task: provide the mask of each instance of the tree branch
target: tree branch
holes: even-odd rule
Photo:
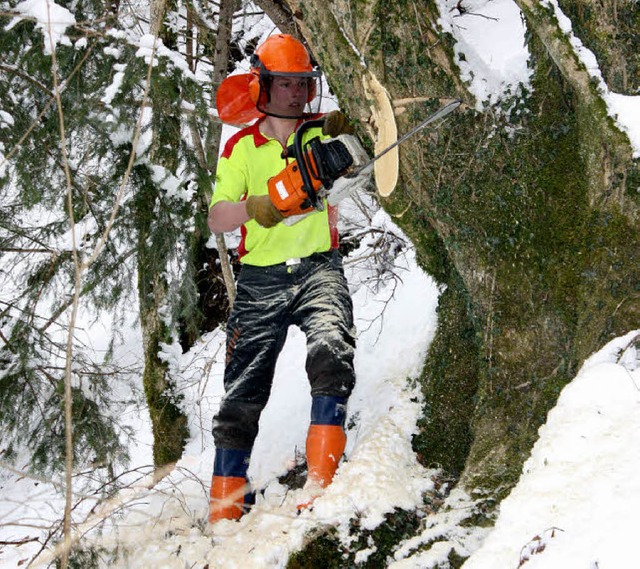
[[[291,35],[302,41],[304,41],[294,20],[294,14],[287,5],[283,4],[280,0],[258,0],[256,3],[260,6],[271,20],[278,28],[283,33]]]
[[[50,97],[54,97],[54,95],[50,89],[45,85],[36,79],[30,76],[15,66],[0,63],[0,70],[6,71],[6,72],[14,74],[31,83],[48,95]]]

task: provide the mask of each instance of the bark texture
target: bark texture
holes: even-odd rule
[[[586,357],[609,340],[638,326],[638,192],[640,173],[627,137],[615,127],[599,94],[549,9],[529,0],[515,0],[525,15],[534,72],[530,92],[516,94],[499,109],[475,110],[475,103],[459,78],[452,51],[453,39],[438,28],[436,6],[405,0],[315,2],[311,0],[287,0],[289,8],[345,111],[357,122],[360,136],[373,142],[376,132],[371,105],[361,78],[370,72],[390,94],[400,135],[448,99],[459,96],[467,103],[445,124],[404,144],[400,150],[399,184],[393,194],[381,202],[415,244],[422,267],[446,287],[439,304],[439,328],[423,371],[426,411],[414,446],[425,463],[439,465],[473,495],[485,498],[488,505],[499,502],[514,485],[549,409]],[[618,17],[599,18],[601,9],[591,2],[562,2],[581,29],[589,30],[583,42],[597,41],[596,49],[609,59],[604,75],[629,92],[638,92],[638,49],[629,22],[638,21],[638,3],[617,3]]]
[[[165,273],[172,245],[166,237],[167,212],[156,185],[151,181],[145,167],[138,167],[134,175],[140,176],[140,190],[136,197],[136,223],[138,230],[138,287],[144,358],[143,383],[152,425],[154,466],[159,467],[174,463],[181,457],[184,446],[189,435],[187,419],[180,407],[178,391],[174,383],[168,376],[168,364],[158,356],[162,343],[171,343],[171,333],[162,314],[166,310],[167,284]],[[153,163],[161,165],[173,173],[177,167],[177,152],[165,141],[177,139],[180,132],[178,100],[171,92],[173,87],[161,76],[156,76],[152,83],[150,91],[153,101],[152,117],[153,137],[150,154]],[[151,3],[151,29],[171,48],[175,37],[161,25],[167,3],[162,0]]]

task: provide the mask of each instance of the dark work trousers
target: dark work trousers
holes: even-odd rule
[[[341,258],[337,250],[313,255],[295,264],[281,264],[267,267],[243,266],[238,279],[237,294],[228,323],[226,364],[224,378],[225,395],[213,423],[213,436],[217,448],[251,450],[258,431],[259,419],[270,395],[277,358],[283,347],[289,325],[296,325],[306,334],[307,343],[306,373],[310,383],[312,396],[335,396],[345,398],[349,396],[355,384],[354,360],[353,305],[343,270]]]

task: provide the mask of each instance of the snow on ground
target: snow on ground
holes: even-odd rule
[[[640,429],[640,370],[637,350],[628,345],[640,332],[635,331],[610,343],[586,362],[573,382],[565,387],[556,406],[549,414],[547,422],[539,431],[540,437],[523,469],[523,474],[517,486],[502,504],[497,524],[484,544],[464,565],[464,569],[515,568],[522,564],[528,569],[565,569],[569,568],[602,569],[634,569],[638,567],[637,541],[640,524],[640,446],[637,440]]]
[[[448,506],[427,520],[428,527],[423,534],[408,541],[396,552],[396,561],[388,566],[393,569],[428,569],[445,560],[452,546],[461,554],[471,554],[462,569],[568,569],[637,569],[637,534],[640,527],[640,446],[636,443],[640,429],[640,353],[631,342],[640,336],[640,329],[613,341],[587,360],[574,380],[564,388],[556,405],[539,431],[540,436],[524,466],[520,481],[501,505],[496,525],[492,530],[470,532],[456,525],[471,505],[466,495],[454,490],[447,501]],[[444,541],[428,552],[411,554],[420,544],[444,535]]]

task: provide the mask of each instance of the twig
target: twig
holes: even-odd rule
[[[47,12],[48,32],[52,58],[51,62],[54,94],[58,113],[62,158],[67,186],[67,197],[68,213],[71,226],[71,234],[75,272],[74,295],[74,300],[67,338],[66,357],[66,365],[64,385],[64,412],[65,434],[65,506],[63,522],[64,547],[61,562],[62,569],[66,569],[69,558],[71,530],[72,494],[73,451],[72,387],[71,382],[73,347],[73,332],[77,313],[82,273],[75,241],[75,226],[73,208],[73,188],[67,154],[64,116],[58,81],[58,71],[56,49],[51,30],[51,16],[49,3],[47,3]]]
[[[459,0],[456,4],[450,11],[451,12],[454,10],[458,10],[459,14],[452,17],[460,17],[465,15],[482,17],[486,19],[495,21],[499,21],[499,19],[494,17],[487,16],[483,14],[468,11],[470,10],[463,5],[463,0]]]
[[[51,97],[54,97],[54,95],[48,87],[40,82],[36,79],[30,76],[15,66],[0,63],[0,70],[15,74],[19,76],[29,82],[33,84],[45,93]]]
[[[0,545],[7,545],[20,546],[30,542],[39,541],[39,538],[35,537],[28,537],[20,540],[12,541],[0,541]]]

